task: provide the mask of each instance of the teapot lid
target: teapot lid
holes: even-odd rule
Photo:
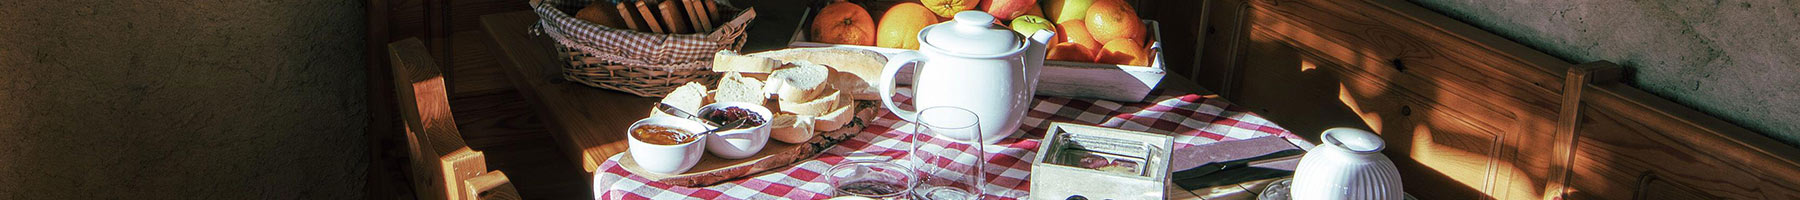
[[[954,15],[952,21],[931,26],[921,33],[921,42],[926,44],[920,46],[933,47],[955,54],[998,54],[1011,52],[1022,48],[1021,38],[1016,32],[994,24],[995,18],[986,12],[972,10],[959,12]]]

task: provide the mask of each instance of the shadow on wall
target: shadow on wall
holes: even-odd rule
[[[1790,1],[1750,0],[1728,1],[1663,1],[1587,0],[1542,2],[1522,1],[1408,0],[1423,6],[1574,63],[1608,60],[1630,69],[1629,84],[1778,139],[1788,144],[1800,146],[1800,122],[1800,102],[1800,65],[1800,5]]]
[[[0,106],[0,173],[0,199],[260,199],[265,198],[360,199],[367,159],[362,132],[366,122],[362,49],[362,2],[313,0],[265,2],[259,1],[154,2],[77,0],[73,1],[0,1],[0,44]]]

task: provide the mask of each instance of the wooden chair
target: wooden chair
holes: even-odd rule
[[[395,79],[397,97],[402,118],[405,123],[407,146],[411,159],[412,178],[415,192],[419,199],[471,200],[484,199],[522,199],[503,172],[488,170],[483,153],[469,148],[462,139],[451,113],[445,81],[441,70],[433,60],[423,42],[415,37],[388,44]]]

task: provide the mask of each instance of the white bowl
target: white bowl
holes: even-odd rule
[[[771,123],[773,113],[764,106],[755,104],[736,102],[722,102],[705,105],[695,113],[704,121],[704,113],[711,110],[733,107],[743,108],[756,114],[764,122],[756,126],[727,130],[721,130],[708,135],[708,143],[706,149],[713,154],[726,159],[741,159],[749,157],[759,152],[765,146],[769,139],[770,133],[769,123]]]
[[[673,145],[665,145],[646,143],[629,132],[643,125],[656,125],[674,128],[693,134],[698,134],[707,130],[707,126],[699,122],[682,118],[662,116],[653,116],[635,122],[627,129],[626,134],[629,138],[628,151],[640,168],[654,173],[673,174],[685,172],[697,164],[701,157],[709,137],[701,136],[692,141]]]

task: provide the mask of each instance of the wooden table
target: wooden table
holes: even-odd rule
[[[513,84],[538,113],[560,148],[578,165],[590,174],[609,157],[626,150],[625,138],[622,132],[630,123],[649,115],[647,107],[658,99],[637,96],[621,92],[595,88],[563,81],[558,71],[565,61],[558,57],[549,40],[541,36],[533,36],[527,31],[538,18],[534,13],[526,11],[481,16],[481,21],[484,29],[493,39],[502,69]],[[1253,199],[1255,194],[1271,179],[1193,191],[1174,191],[1170,194],[1172,199]],[[1163,89],[1190,91],[1210,97],[1216,97],[1190,80],[1171,74],[1161,81]]]
[[[500,53],[501,66],[518,90],[539,114],[552,135],[564,152],[568,152],[572,160],[590,174],[608,157],[626,150],[626,138],[623,132],[631,123],[649,115],[648,105],[657,101],[656,98],[640,97],[626,93],[594,88],[578,84],[563,82],[558,71],[566,62],[555,56],[556,52],[547,37],[533,37],[527,30],[539,19],[534,13],[526,11],[487,15],[481,17],[483,28],[493,39],[494,45]]]
[[[565,152],[587,172],[592,173],[606,158],[626,150],[625,138],[622,133],[631,123],[649,115],[648,105],[658,100],[609,90],[599,89],[563,81],[558,70],[567,62],[557,57],[550,40],[543,36],[534,36],[526,31],[539,19],[534,13],[526,11],[487,15],[481,17],[483,28],[493,38],[507,75],[543,118],[547,126]],[[1161,83],[1160,88],[1187,91],[1208,95],[1212,94],[1189,80],[1170,73]]]

